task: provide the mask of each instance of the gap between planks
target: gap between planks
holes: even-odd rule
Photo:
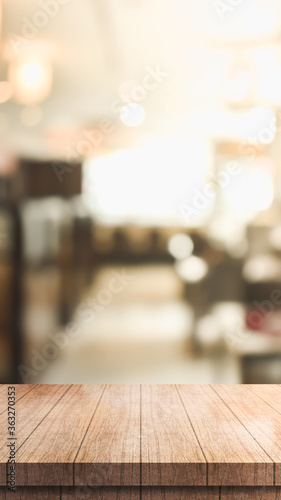
[[[244,428],[247,431],[260,447],[266,454],[270,460],[274,463],[273,459],[272,458],[262,446],[258,440],[255,437],[249,430],[242,421],[239,417],[232,409],[224,400],[219,393],[215,390],[214,386],[210,385],[210,386],[215,393],[221,400],[224,404],[231,412],[234,415]]]
[[[21,444],[17,449],[17,454],[21,448],[30,437],[42,423],[50,413],[54,410],[57,405],[65,395],[70,389],[73,386],[71,385],[70,385],[59,399],[55,403],[53,407],[46,413],[42,419],[34,428],[28,436]]]
[[[76,454],[73,461],[73,486],[75,486],[75,464],[76,460],[81,448],[84,441],[89,430],[91,424],[93,420],[101,401],[107,388],[108,388],[108,384],[105,384],[97,404],[94,410],[85,433],[82,439]]]

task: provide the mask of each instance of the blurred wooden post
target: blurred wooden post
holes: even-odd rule
[[[6,336],[11,358],[11,367],[6,379],[0,381],[6,383],[23,383],[18,372],[18,366],[23,362],[24,344],[24,337],[22,316],[23,308],[23,272],[24,268],[23,255],[23,231],[21,215],[21,202],[30,198],[37,199],[50,196],[59,196],[67,198],[81,193],[81,164],[68,165],[61,183],[54,168],[55,163],[29,160],[21,160],[18,164],[13,157],[3,154],[1,150],[0,163],[0,205],[11,218],[12,232],[9,236],[12,240],[11,258],[13,269],[11,281],[12,295],[10,303],[10,317],[7,328]],[[73,252],[66,256],[66,263],[63,256],[58,258],[56,263],[60,269],[62,277],[62,289],[60,302],[61,310],[61,319],[66,322],[70,313],[69,295],[69,286],[70,270],[73,264]],[[72,238],[70,245],[74,243]]]

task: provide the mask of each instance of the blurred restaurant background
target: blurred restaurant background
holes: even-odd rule
[[[1,0],[0,71],[0,382],[8,383],[281,383],[281,2],[277,0]]]

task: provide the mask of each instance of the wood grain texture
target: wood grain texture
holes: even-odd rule
[[[58,401],[66,392],[70,386],[56,385],[51,386],[39,385],[32,391],[29,391],[17,400],[16,409],[16,431],[17,443],[16,447],[17,457],[16,471],[17,475],[17,485],[34,485],[31,483],[22,481],[21,477],[22,473],[21,466],[18,462],[20,450],[24,442],[30,438],[28,442],[31,446],[32,441],[31,437],[35,428],[41,424],[46,416],[55,406]],[[0,435],[4,437],[0,442],[0,463],[4,464],[5,468],[1,470],[1,485],[6,485],[6,467],[5,463],[8,459],[9,453],[7,446],[7,430],[8,425],[7,420],[7,410],[0,417]],[[40,463],[38,471],[38,466],[35,466],[41,479],[41,473],[44,474]],[[17,394],[17,398],[21,391],[19,390]],[[49,468],[48,473],[52,469]]]
[[[71,386],[57,385],[52,385],[48,386],[42,385],[38,385],[33,391],[29,392],[23,397],[18,400],[16,404],[16,431],[18,443],[17,444],[17,449],[19,449],[27,438],[31,435],[35,428],[41,423],[48,413],[52,410],[70,387]],[[7,429],[7,407],[6,410],[0,417],[0,435],[6,433]],[[0,461],[7,458],[6,442],[0,441]]]
[[[7,488],[0,488],[0,500],[60,500],[60,488],[48,488],[26,487],[17,488],[15,492],[8,491]]]
[[[263,391],[263,399],[257,396],[254,389],[252,391],[242,385],[222,386],[213,386],[213,390],[220,396],[222,400],[239,419],[244,426],[248,431],[257,441],[271,460],[275,461],[275,485],[281,485],[281,415],[271,406],[264,400],[264,398],[274,404],[273,397],[274,391],[277,406],[281,395],[281,390],[273,391]]]
[[[68,488],[62,487],[62,500],[141,500],[140,487],[103,487],[83,486],[78,487]]]
[[[223,500],[281,500],[281,489],[273,487],[242,487],[238,488],[234,487],[221,487],[221,494],[220,499]]]
[[[152,487],[142,487],[142,500],[219,500],[219,487]]]
[[[145,496],[158,498],[169,499],[175,486],[180,497],[197,494],[191,487],[202,487],[201,494],[213,495],[217,486],[252,487],[244,491],[257,495],[260,491],[257,486],[281,486],[281,386],[272,386],[144,385],[117,385],[101,386],[97,385],[51,386],[17,386],[17,450],[16,481],[18,486],[90,486],[91,495],[103,494],[114,495],[124,491],[126,495],[136,495],[141,485]],[[3,412],[0,416],[0,486],[6,486],[7,436],[7,386],[0,386],[0,410],[2,403]],[[266,491],[279,496],[279,488]],[[74,494],[74,490],[65,490],[65,494]],[[240,495],[238,488],[236,493],[232,488],[230,493]],[[213,487],[205,491],[204,486]]]
[[[0,415],[5,412],[6,412],[8,403],[8,387],[15,387],[16,397],[16,401],[18,401],[28,394],[28,393],[36,388],[36,385],[0,385]]]
[[[207,469],[205,456],[200,447],[198,440],[190,423],[175,387],[168,385],[143,385],[142,390],[142,405],[141,450],[142,472],[142,486],[153,486],[164,485],[166,486],[206,485],[206,475]]]
[[[32,433],[36,426],[40,424],[49,411],[54,407],[57,402],[63,395],[70,386],[65,386],[57,385],[51,386],[39,385],[35,386],[27,385],[16,386],[16,426],[17,448],[17,453],[23,443]],[[2,394],[1,400],[5,405],[5,409],[0,416],[0,434],[4,439],[0,439],[0,486],[6,486],[6,464],[9,454],[7,446],[8,431],[7,412],[7,402],[8,386],[4,386],[6,390]]]
[[[73,485],[73,464],[76,455],[104,389],[104,386],[94,385],[74,385],[69,388],[63,386],[65,393],[45,416],[43,421],[35,429],[30,437],[18,448],[16,469],[17,475],[17,485],[22,486],[26,485],[39,486],[57,486],[61,485],[68,486]],[[52,386],[47,386],[46,391],[51,390]]]
[[[261,400],[265,402],[274,409],[281,414],[281,386],[276,384],[274,385],[263,385],[257,384],[255,385],[246,385],[241,387],[246,388],[258,396]]]
[[[112,486],[140,486],[140,386],[130,385],[109,385],[106,389],[89,427],[87,433],[75,460],[75,485]]]
[[[276,384],[277,385],[251,385],[247,386],[251,391],[273,408],[277,411],[281,418],[281,386]],[[275,465],[275,485],[281,485],[281,465],[279,461]],[[279,435],[276,440],[276,441],[280,443]]]
[[[8,389],[9,386],[7,385],[0,385],[0,414],[4,411],[5,411],[7,407]],[[14,385],[13,387],[15,387]]]
[[[216,487],[132,487],[107,487],[99,488],[87,486],[88,487],[62,487],[61,492],[59,487],[18,487],[15,493],[9,491],[5,488],[0,488],[0,500],[141,500],[241,500],[281,500],[281,488],[269,487],[221,487],[221,491]]]
[[[208,485],[213,486],[227,485],[236,486],[248,486],[273,485],[274,473],[273,461],[268,456],[257,442],[230,409],[223,403],[221,399],[209,385],[186,386],[180,385],[178,389],[196,434],[203,449],[208,463]]]

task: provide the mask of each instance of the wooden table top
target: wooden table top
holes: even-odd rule
[[[16,389],[16,432],[17,442],[16,463],[17,485],[22,486],[68,486],[79,485],[124,486],[266,486],[281,485],[281,387],[276,385],[68,385],[18,385]],[[6,486],[6,463],[8,459],[7,386],[3,384],[0,388],[0,486]]]

